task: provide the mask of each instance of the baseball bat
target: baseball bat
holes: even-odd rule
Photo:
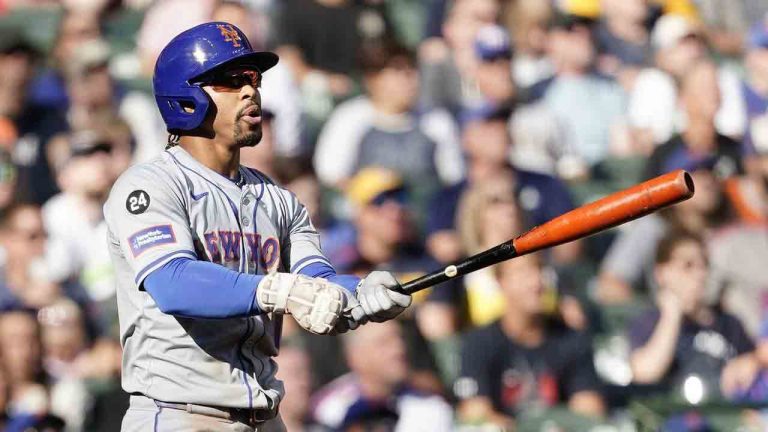
[[[641,217],[667,206],[686,200],[694,195],[694,185],[691,176],[683,170],[677,170],[657,177],[577,208],[536,227],[513,239],[401,285],[401,291],[405,293],[413,293],[446,281],[506,260],[558,245],[584,237]]]

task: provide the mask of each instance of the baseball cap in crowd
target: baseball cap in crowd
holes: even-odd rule
[[[387,199],[394,199],[402,203],[405,199],[404,188],[404,183],[402,177],[394,171],[380,167],[367,167],[362,169],[350,179],[346,189],[346,195],[350,202],[360,207],[366,206],[372,204],[379,205]]]
[[[555,29],[570,31],[579,26],[591,28],[595,21],[590,17],[560,12],[555,12],[547,25],[550,30]]]
[[[70,157],[74,157],[87,156],[101,152],[106,153],[110,153],[112,150],[112,144],[102,136],[96,132],[88,130],[85,131],[77,132],[70,137],[69,146]]]
[[[87,41],[76,47],[69,62],[66,64],[66,70],[70,76],[81,76],[85,73],[99,67],[106,66],[109,60],[111,51],[109,45],[103,40],[97,39],[95,40]]]
[[[508,120],[512,113],[512,107],[504,105],[503,106],[487,103],[482,103],[477,105],[465,108],[459,114],[459,123],[463,126],[470,123],[494,120]]]
[[[690,37],[701,37],[700,27],[691,19],[681,15],[672,14],[668,14],[660,17],[656,22],[651,33],[651,38],[652,46],[657,50],[665,49],[675,46],[684,39]]]
[[[756,23],[751,27],[747,37],[747,47],[750,49],[768,49],[768,14],[763,19]]]
[[[593,19],[599,19],[601,12],[601,0],[557,0],[558,8],[564,12],[569,14],[581,17]]]
[[[508,32],[504,27],[497,25],[487,25],[480,28],[477,33],[475,39],[474,46],[477,57],[483,61],[491,61],[504,58],[509,60],[512,56],[512,50],[510,38]]]

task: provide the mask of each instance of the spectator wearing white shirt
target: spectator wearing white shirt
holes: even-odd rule
[[[629,123],[644,136],[643,141],[650,144],[659,144],[668,140],[680,128],[683,118],[679,111],[676,85],[675,81],[681,79],[695,63],[707,57],[707,47],[703,38],[702,30],[690,19],[679,15],[664,15],[656,22],[651,35],[651,40],[655,53],[655,67],[643,69],[638,74],[630,94],[628,111]],[[744,133],[746,126],[746,115],[738,76],[731,69],[719,68],[718,79],[722,100],[715,122],[718,132],[724,135],[737,138]]]

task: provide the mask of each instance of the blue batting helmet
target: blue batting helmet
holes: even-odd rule
[[[210,104],[210,99],[201,87],[200,78],[214,69],[234,65],[245,65],[252,66],[263,72],[272,67],[278,62],[278,56],[271,52],[260,52],[254,51],[244,33],[234,25],[224,22],[209,22],[186,30],[170,41],[159,55],[154,69],[153,88],[158,107],[169,131],[192,130],[199,126],[204,120]],[[193,112],[185,111],[184,106],[193,106]]]

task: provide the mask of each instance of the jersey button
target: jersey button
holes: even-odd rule
[[[250,222],[250,220],[246,217],[244,218],[243,218],[242,222],[244,226],[248,226]]]
[[[244,206],[248,206],[250,204],[250,200],[248,198],[244,198],[242,202],[242,203]]]

